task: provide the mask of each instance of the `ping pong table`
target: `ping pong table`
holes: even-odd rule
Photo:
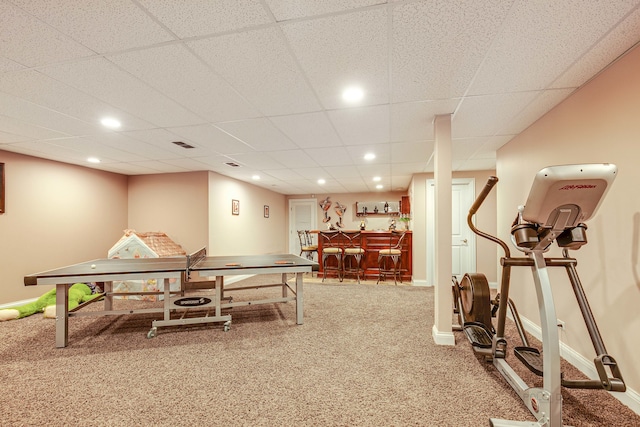
[[[291,254],[243,256],[207,256],[205,247],[194,253],[183,257],[120,259],[98,259],[25,276],[24,285],[56,285],[56,347],[66,347],[68,343],[68,322],[70,317],[82,316],[120,315],[142,313],[163,313],[163,319],[153,321],[147,337],[152,339],[157,333],[157,327],[222,322],[226,333],[231,326],[231,314],[223,314],[222,310],[238,306],[279,303],[296,301],[296,324],[303,325],[303,273],[319,270],[316,262]],[[280,287],[282,291],[280,297],[234,302],[233,298],[225,297],[224,276],[277,274],[281,272],[281,281],[277,283],[261,284],[244,287],[240,286],[226,289],[228,291],[266,287]],[[82,304],[70,311],[68,307],[68,291],[71,285],[79,282],[100,284],[103,291],[104,309],[100,311],[80,311],[87,304]],[[114,309],[113,297],[120,295],[144,295],[149,294],[164,294],[163,307],[157,307],[123,310]],[[113,292],[113,281],[130,280],[153,280],[163,284],[163,292]],[[195,289],[200,290],[209,289],[214,293],[206,296],[187,297],[184,292]],[[205,316],[185,317],[185,313],[197,310],[206,312]],[[181,283],[181,291],[170,291],[170,283],[177,280]],[[289,286],[287,274],[295,274],[295,288]],[[181,318],[172,318],[172,313],[183,313]]]

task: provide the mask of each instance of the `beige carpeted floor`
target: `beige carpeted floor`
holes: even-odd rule
[[[232,330],[223,333],[221,325],[161,328],[156,338],[146,339],[152,320],[160,315],[143,315],[70,319],[69,348],[54,348],[54,321],[37,315],[10,322],[0,322],[0,385],[0,425],[15,426],[309,426],[488,426],[490,416],[533,421],[533,417],[492,366],[474,356],[464,336],[457,335],[457,346],[436,346],[430,336],[433,319],[433,289],[423,287],[319,282],[311,277],[305,284],[305,325],[296,326],[294,303],[234,308]],[[564,391],[564,422],[576,426],[640,426],[640,417],[605,392]],[[160,304],[134,301],[117,301],[117,308],[131,308]],[[247,283],[274,278],[259,276],[247,279]],[[575,375],[575,368],[565,367],[565,373]],[[233,295],[235,300],[243,298],[244,291]]]

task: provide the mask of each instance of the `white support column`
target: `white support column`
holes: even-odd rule
[[[452,330],[452,294],[451,290],[452,262],[452,152],[451,125],[451,114],[437,115],[434,120],[435,148],[434,152],[435,214],[435,294],[434,298],[435,316],[432,334],[435,343],[443,345],[455,345],[455,340]]]

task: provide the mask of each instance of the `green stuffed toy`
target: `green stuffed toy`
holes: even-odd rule
[[[56,305],[56,289],[54,288],[43,295],[35,301],[21,306],[0,310],[0,321],[12,320],[22,318],[40,312],[44,312],[44,318],[55,318]],[[70,310],[78,306],[79,304],[102,296],[101,294],[92,294],[91,288],[87,285],[83,283],[76,283],[69,288],[68,295],[68,306]]]

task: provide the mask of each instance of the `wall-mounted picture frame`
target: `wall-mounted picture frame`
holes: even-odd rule
[[[264,205],[264,216],[265,218],[269,218],[269,207],[268,205]]]
[[[239,215],[239,200],[232,199],[232,215]]]
[[[4,163],[0,163],[0,214],[6,213],[5,212],[5,165]]]

